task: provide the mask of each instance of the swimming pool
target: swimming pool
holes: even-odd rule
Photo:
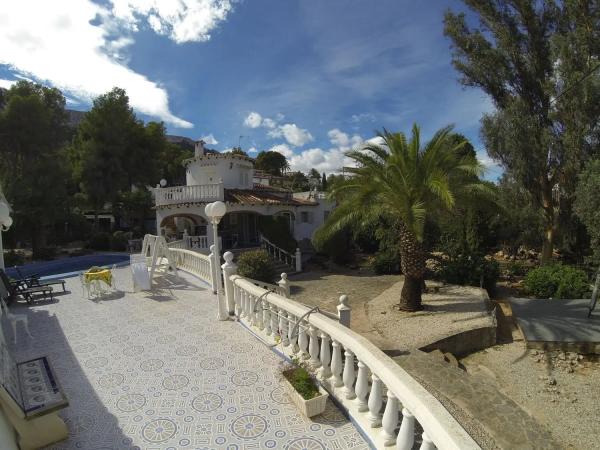
[[[130,255],[125,253],[101,253],[95,254],[71,257],[67,258],[48,261],[35,262],[18,267],[23,276],[38,275],[43,278],[50,278],[74,276],[88,269],[93,266],[111,266],[115,264],[119,266],[129,265]],[[10,277],[20,279],[19,275],[14,267],[7,267],[5,271]]]

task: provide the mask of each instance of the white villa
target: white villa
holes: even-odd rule
[[[212,243],[212,227],[204,212],[206,204],[219,200],[227,204],[227,213],[219,225],[219,235],[222,240],[223,250],[256,247],[262,244],[258,221],[259,216],[284,217],[289,225],[290,232],[299,244],[310,240],[314,232],[323,222],[334,206],[322,193],[314,191],[297,193],[275,186],[270,185],[269,178],[255,173],[252,159],[243,155],[228,153],[222,153],[206,149],[203,141],[196,141],[194,157],[185,161],[186,171],[186,186],[158,187],[154,189],[157,226],[158,232],[168,238],[189,239],[189,247],[202,250],[207,249]]]

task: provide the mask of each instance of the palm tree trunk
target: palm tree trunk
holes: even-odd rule
[[[424,282],[425,264],[425,254],[422,244],[417,240],[415,235],[407,229],[402,222],[399,227],[400,229],[400,246],[401,266],[404,277],[404,285],[401,294],[400,301],[398,306],[400,310],[412,312],[421,310],[423,309],[421,295]]]

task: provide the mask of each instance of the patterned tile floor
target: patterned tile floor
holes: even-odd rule
[[[112,449],[269,449],[365,449],[369,447],[357,430],[333,404],[329,404],[325,413],[311,421],[300,415],[283,392],[278,376],[279,357],[237,323],[216,321],[216,301],[205,285],[187,274],[163,277],[159,287],[152,292],[133,293],[128,268],[117,269],[117,292],[97,302],[85,299],[78,278],[68,278],[67,286],[70,293],[56,297],[53,303],[39,303],[31,307],[15,307],[13,312],[27,314],[34,339],[28,339],[22,329],[18,333],[17,360],[48,354],[71,405],[60,413],[70,429],[70,439],[51,447],[55,449],[107,450]]]

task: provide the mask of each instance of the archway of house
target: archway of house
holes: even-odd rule
[[[222,239],[223,248],[228,249],[258,247],[260,243],[259,218],[261,214],[254,211],[236,211],[234,212],[229,212],[224,216],[219,225],[219,234]]]
[[[186,230],[189,236],[207,236],[207,223],[206,219],[198,215],[192,214],[175,214],[165,217],[160,224],[160,228],[164,230],[164,235],[181,238]]]

